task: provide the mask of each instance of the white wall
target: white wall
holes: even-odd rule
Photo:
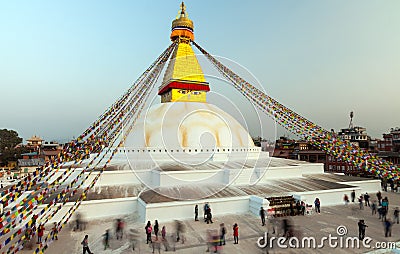
[[[380,180],[364,180],[364,181],[344,182],[338,182],[347,185],[351,185],[359,187],[354,189],[356,194],[356,198],[355,202],[357,202],[358,196],[363,195],[367,192],[368,192],[370,196],[370,200],[377,200],[376,194],[380,189],[381,191],[381,184]],[[349,191],[348,195],[351,200],[351,198],[350,193]]]
[[[324,172],[324,164],[322,163],[303,163],[305,164],[300,164],[301,166],[301,173],[302,175],[307,174],[323,174]]]
[[[140,170],[133,172],[135,171],[127,170],[120,170],[116,171],[105,171],[103,172],[95,186],[118,185],[125,185],[129,184],[136,185],[142,184],[142,182],[143,182],[147,183],[152,181],[151,177],[150,176],[150,170]]]
[[[177,171],[161,172],[157,171],[159,179],[159,186],[172,186],[183,185],[193,183],[197,184],[224,183],[224,170],[199,170],[197,171]]]
[[[343,200],[345,193],[351,200],[351,193],[354,189],[356,193],[356,198],[355,202],[357,202],[357,198],[362,195],[368,192],[371,197],[371,200],[376,200],[376,193],[380,188],[380,180],[364,180],[366,181],[343,182],[338,182],[338,183],[355,186],[355,187],[346,188],[340,189],[329,190],[325,190],[309,192],[302,192],[294,193],[296,197],[304,201],[309,204],[314,204],[314,200],[318,197],[321,202],[321,207],[326,206],[345,204]]]
[[[121,216],[130,214],[135,213],[138,209],[137,201],[137,197],[127,197],[129,198],[105,199],[101,200],[97,200],[83,201],[77,211],[87,220],[96,220],[96,219],[113,217],[121,215]],[[74,204],[73,202],[67,202],[61,209],[49,222],[58,222]],[[39,209],[44,207],[42,204]],[[55,210],[54,208],[51,210]]]
[[[259,216],[260,208],[263,207],[266,212],[269,208],[269,201],[266,199],[262,197],[256,196],[251,196],[250,198],[249,207],[249,211],[253,214],[257,216]]]
[[[344,204],[343,198],[346,193],[350,199],[350,194],[353,189],[357,191],[361,191],[359,187],[355,187],[353,188],[348,188],[329,190],[314,191],[306,192],[302,192],[294,193],[294,197],[303,201],[307,204],[312,204],[314,208],[314,202],[316,198],[319,198],[321,203],[321,211],[323,208],[323,206],[330,206]]]
[[[267,180],[274,179],[294,178],[302,177],[302,173],[301,166],[286,166],[284,167],[269,167],[264,175],[261,179],[260,182]]]
[[[244,213],[248,212],[249,208],[249,197],[247,196],[245,197],[222,198],[220,199],[212,199],[193,201],[189,201],[169,202],[153,204],[146,204],[145,208],[146,212],[145,218],[142,222],[150,221],[154,221],[156,219],[160,222],[164,222],[173,220],[178,219],[194,219],[194,208],[197,203],[199,207],[199,218],[201,219],[203,216],[203,207],[206,201],[209,203],[211,208],[213,217],[227,214]]]
[[[139,217],[139,222],[144,222],[144,223],[148,221],[147,219],[146,221],[146,203],[142,200],[139,198],[137,201],[137,205]]]

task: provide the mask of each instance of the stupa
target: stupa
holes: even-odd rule
[[[220,108],[207,102],[207,94],[213,85],[208,83],[192,47],[194,39],[194,28],[193,21],[189,19],[183,2],[177,17],[173,20],[170,39],[177,43],[167,67],[158,93],[162,102],[152,106],[144,112],[98,182],[79,209],[90,218],[96,218],[131,214],[136,212],[142,222],[157,219],[161,221],[192,218],[195,204],[201,205],[207,201],[213,209],[214,217],[221,214],[253,212],[257,214],[261,206],[272,211],[268,198],[289,196],[312,204],[317,196],[324,205],[335,205],[341,203],[344,194],[355,190],[358,194],[377,191],[380,186],[379,180],[375,180],[324,173],[323,164],[297,161],[270,157],[268,153],[255,146],[247,130],[233,117]]]

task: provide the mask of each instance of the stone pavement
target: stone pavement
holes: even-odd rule
[[[232,215],[213,218],[214,224],[207,224],[202,221],[187,220],[183,222],[186,229],[184,236],[185,242],[176,243],[170,239],[174,229],[174,223],[160,223],[160,231],[164,224],[167,230],[167,238],[172,249],[175,244],[176,253],[206,253],[207,247],[207,230],[219,230],[219,224],[223,222],[227,230],[226,245],[217,250],[222,253],[363,253],[367,252],[380,253],[400,253],[395,250],[383,250],[375,251],[364,247],[358,248],[330,248],[326,240],[323,248],[282,249],[277,246],[276,240],[272,249],[262,249],[257,246],[257,240],[267,230],[272,231],[271,223],[263,227],[258,216],[248,214]],[[400,241],[400,224],[394,224],[392,228],[392,237],[385,238],[383,226],[377,215],[372,215],[370,208],[359,209],[358,204],[342,205],[330,207],[324,207],[321,199],[321,214],[316,214],[290,217],[295,227],[296,236],[303,237],[315,237],[318,245],[321,238],[331,235],[337,237],[337,227],[343,224],[347,229],[347,235],[343,236],[343,246],[345,246],[345,237],[358,237],[358,230],[357,223],[360,219],[364,219],[367,225],[366,236],[372,238],[371,246],[375,246],[376,241],[395,242]],[[75,232],[68,228],[63,229],[59,235],[59,240],[52,243],[46,253],[55,254],[61,254],[82,253],[81,242],[85,234],[89,234],[89,245],[93,253],[97,254],[110,253],[120,254],[135,253],[152,253],[151,245],[146,245],[144,230],[144,224],[135,222],[135,218],[133,216],[125,218],[127,224],[123,240],[116,240],[112,229],[110,244],[110,249],[103,250],[102,236],[107,228],[113,229],[114,220],[91,221],[85,231]],[[381,193],[389,198],[390,209],[389,218],[393,219],[393,211],[396,206],[400,206],[400,193]],[[239,224],[239,244],[233,245],[232,226],[235,222]],[[130,241],[126,235],[134,229],[139,233],[135,239],[135,251],[132,251]],[[32,253],[33,251],[24,250],[20,253]],[[161,253],[165,252],[164,247],[161,243]],[[374,201],[375,194],[370,193]],[[281,221],[283,217],[276,220]],[[49,224],[47,228],[52,228]],[[281,235],[281,230],[277,232]]]

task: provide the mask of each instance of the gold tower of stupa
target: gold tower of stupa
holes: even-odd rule
[[[204,75],[197,58],[191,46],[191,43],[194,39],[194,29],[193,22],[188,17],[184,3],[182,2],[180,10],[176,18],[172,23],[172,29],[170,39],[178,44],[173,53],[164,76],[163,81],[158,93],[161,97],[161,102],[173,102],[177,101],[196,102],[206,102],[206,94],[210,89],[208,83],[205,79]]]

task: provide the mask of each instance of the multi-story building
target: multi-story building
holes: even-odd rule
[[[18,164],[19,168],[24,170],[25,172],[36,169],[36,168],[45,164],[45,162],[49,161],[56,158],[61,150],[61,146],[56,142],[49,142],[45,141],[41,138],[35,135],[28,139],[26,147],[30,149],[31,152],[21,154],[22,158],[18,160]]]
[[[52,141],[50,142],[45,142],[41,145],[39,154],[41,158],[43,158],[46,162],[56,158],[62,149],[60,145],[56,142]]]
[[[377,156],[391,162],[396,165],[400,165],[400,128],[398,127],[396,128],[392,128],[389,133],[384,133],[383,135],[383,139],[378,141],[378,145],[377,147],[378,151]]]
[[[283,158],[288,159],[292,159],[305,161],[319,163],[326,163],[326,152],[318,149],[313,146],[308,142],[303,140],[297,140],[289,139],[285,137],[280,137],[280,139],[276,141],[275,147],[273,155],[275,157]]]
[[[308,142],[303,140],[295,140],[281,137],[276,143],[273,156],[282,158],[300,160],[309,162],[324,163],[325,171],[343,173],[355,175],[366,175],[367,172],[335,157],[326,153],[326,151],[321,150]],[[339,137],[352,143],[356,146],[366,151],[375,150],[377,146],[377,141],[373,140],[371,143],[371,139],[366,132],[366,128],[357,126],[353,128],[352,124],[349,128],[342,129],[338,134]]]
[[[293,154],[295,146],[295,140],[287,138],[288,137],[280,137],[275,143],[275,148],[272,155],[273,157],[277,157],[287,159],[297,159],[295,155]]]
[[[27,139],[27,145],[26,145],[27,147],[36,151],[42,144],[42,143],[44,140],[38,136],[34,135],[31,138]]]
[[[369,143],[371,139],[367,134],[366,132],[366,128],[358,126],[352,127],[351,125],[351,127],[343,129],[338,133],[338,137],[344,140],[346,140],[364,150],[368,150],[369,148]]]
[[[355,175],[367,175],[368,173],[362,169],[356,167],[349,163],[336,158],[319,149],[308,142],[303,140],[295,140],[284,137],[280,137],[280,139],[276,140],[273,156],[288,159],[300,160],[310,162],[324,163],[325,171],[343,173]],[[382,140],[375,139],[371,139],[366,132],[366,128],[360,127],[354,127],[350,127],[342,130],[338,134],[339,137],[352,143],[356,146],[365,151],[377,155],[377,156],[400,166],[400,128],[392,128],[389,133],[385,133]]]

